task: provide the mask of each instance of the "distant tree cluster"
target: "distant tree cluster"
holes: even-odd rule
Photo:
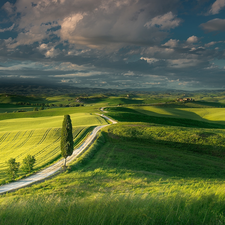
[[[26,112],[26,110],[20,110],[22,109],[18,110],[16,111],[18,112]]]
[[[23,102],[18,102],[15,104],[19,105],[30,106],[37,106],[50,107],[50,104],[46,103],[37,103]]]
[[[84,104],[82,103],[72,103],[68,104],[59,104],[55,106],[62,107],[77,107],[84,106]]]
[[[84,106],[84,104],[82,103],[76,103],[64,104],[60,103],[56,104],[50,103],[52,104],[44,103],[33,103],[25,102],[27,103],[23,102],[19,102],[15,103],[18,105],[29,106],[33,106],[48,107],[75,107]]]

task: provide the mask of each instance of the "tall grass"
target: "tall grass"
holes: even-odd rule
[[[5,225],[14,224],[41,224],[45,225],[52,224],[60,224],[94,225],[99,224],[105,225],[132,224],[132,225],[155,224],[224,224],[225,220],[223,211],[225,206],[224,195],[221,193],[217,195],[212,194],[202,195],[190,195],[169,194],[164,196],[154,195],[134,195],[130,194],[126,195],[96,195],[91,198],[78,199],[72,196],[56,196],[52,195],[43,197],[41,196],[20,199],[1,206],[0,217],[0,223]]]

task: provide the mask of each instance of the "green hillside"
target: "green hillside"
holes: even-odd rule
[[[0,217],[0,223],[7,224],[56,224],[123,224],[223,224],[225,220],[224,211],[225,207],[224,180],[225,175],[224,150],[223,142],[225,135],[223,130],[213,129],[207,130],[200,128],[188,128],[157,126],[143,124],[119,124],[105,128],[102,134],[91,148],[79,159],[72,165],[68,171],[57,176],[52,179],[25,189],[21,189],[14,193],[1,196],[0,201],[1,208]],[[200,152],[188,148],[190,135],[196,136],[194,147],[205,151]],[[223,154],[215,156],[213,146]],[[212,144],[211,141],[215,135],[217,135]],[[180,137],[177,141],[178,133]]]

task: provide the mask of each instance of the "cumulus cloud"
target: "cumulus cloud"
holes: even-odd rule
[[[187,43],[194,43],[198,42],[198,37],[197,37],[193,35],[194,36],[190,36],[187,40]]]
[[[59,49],[55,49],[55,48],[54,46],[50,46],[47,44],[44,43],[42,44],[37,48],[45,55],[46,58],[53,58],[57,56],[58,54],[59,56]]]
[[[218,31],[225,31],[225,19],[222,19],[217,18],[213,19],[207,22],[200,25],[201,28],[209,32]]]
[[[76,32],[75,30],[78,22],[83,19],[83,14],[82,16],[79,12],[78,14],[74,14],[68,17],[64,18],[61,24],[61,28],[60,33],[62,35],[60,35],[63,40],[69,40],[71,42],[76,42],[76,38],[74,41],[74,37],[73,33]]]
[[[179,41],[180,40],[173,39],[171,39],[164,44],[161,46],[165,46],[173,48],[177,46]]]
[[[139,59],[147,61],[147,63],[152,64],[158,61],[159,61],[159,59],[153,58],[142,57]]]
[[[54,47],[52,48],[45,53],[46,58],[52,58],[56,57],[59,53],[58,49],[57,51]]]
[[[134,76],[136,74],[132,71],[129,71],[123,74],[126,76]]]
[[[165,13],[167,14],[157,16],[152,19],[143,26],[146,26],[147,28],[156,27],[160,27],[160,29],[164,30],[168,30],[176,27],[179,26],[179,25],[181,21],[178,17],[177,19],[176,16],[171,12]]]
[[[215,15],[213,14],[218,14],[222,8],[223,9],[225,6],[225,0],[216,0],[212,5],[210,10],[209,13]]]

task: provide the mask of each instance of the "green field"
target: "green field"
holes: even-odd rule
[[[63,116],[42,116],[44,117],[28,118],[22,118],[10,119],[0,120],[0,131],[1,131],[24,130],[44,128],[60,128],[62,125]],[[104,123],[104,119],[94,114],[86,113],[73,113],[75,114],[70,114],[73,125],[74,126],[90,126],[94,125],[103,124]]]
[[[37,170],[46,165],[60,158],[60,145],[61,129],[63,118],[63,116],[55,116],[51,117],[23,118],[1,120],[0,124],[0,183],[8,182],[7,173],[7,168],[6,161],[10,159],[10,158],[14,158],[21,163],[24,157],[28,154],[34,155],[36,159],[35,168],[33,169]],[[88,127],[99,125],[106,124],[106,121],[102,118],[96,115],[93,115],[89,113],[75,113],[71,114],[71,118],[73,126],[73,130],[74,142],[77,143],[77,138],[81,141],[86,135],[79,136],[83,131],[84,135]],[[23,175],[22,171],[18,175]]]
[[[89,106],[85,107],[69,107],[55,108],[47,109],[39,111],[18,112],[14,113],[0,113],[0,120],[12,119],[17,118],[30,118],[43,117],[62,116],[66,114],[83,113],[95,113],[99,112],[99,107],[97,106]]]

